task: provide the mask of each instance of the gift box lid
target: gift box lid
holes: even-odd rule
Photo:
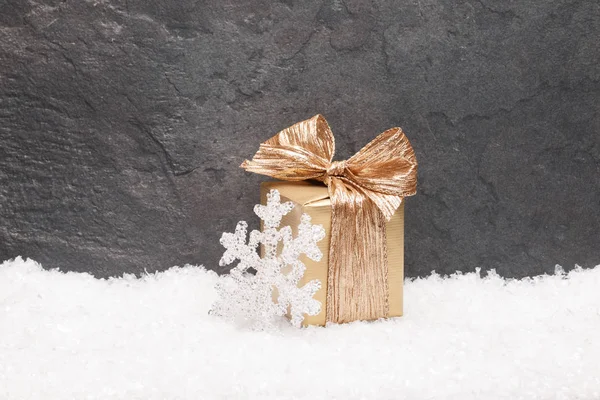
[[[283,193],[285,193],[285,198],[286,197],[303,206],[308,206],[317,207],[330,205],[329,195],[327,186],[317,181],[299,181],[295,182],[287,181],[268,181],[261,183],[262,187],[269,189],[274,186]]]

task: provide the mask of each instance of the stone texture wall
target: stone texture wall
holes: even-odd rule
[[[221,231],[233,229],[237,220],[250,218],[261,178],[237,168],[243,159],[252,156],[260,143],[287,126],[320,112],[328,119],[337,138],[337,159],[347,158],[384,129],[400,125],[410,138],[419,160],[419,194],[406,201],[406,271],[408,276],[427,275],[432,269],[442,273],[495,268],[504,276],[519,277],[553,271],[555,264],[592,266],[600,262],[600,4],[589,0],[423,0],[219,1],[175,0],[0,0],[0,260],[23,254],[50,266],[107,276],[158,270],[186,263],[203,264],[215,270],[222,250],[218,242]]]

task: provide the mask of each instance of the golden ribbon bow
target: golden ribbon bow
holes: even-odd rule
[[[263,143],[251,161],[245,160],[241,167],[249,171],[288,181],[298,181],[312,179],[324,182],[328,187],[332,210],[328,274],[326,321],[341,323],[356,320],[369,320],[388,316],[388,276],[386,233],[386,221],[390,219],[405,197],[416,194],[417,162],[412,147],[401,129],[397,127],[386,130],[346,161],[332,161],[335,145],[333,133],[323,116],[317,115],[310,119],[294,124]]]

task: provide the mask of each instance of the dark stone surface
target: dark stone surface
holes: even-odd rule
[[[555,264],[593,266],[600,263],[600,2],[585,0],[458,1],[452,0],[377,1],[357,0],[297,1],[98,0],[92,1],[0,0],[0,260],[22,255],[63,270],[88,271],[99,277],[158,270],[186,263],[202,264],[215,269],[222,250],[218,242],[221,231],[233,229],[237,220],[249,218],[263,177],[250,175],[237,167],[244,158],[251,157],[260,143],[289,125],[320,112],[328,119],[337,137],[338,159],[348,157],[386,128],[401,125],[412,141],[419,161],[419,194],[407,200],[406,272],[408,276],[427,275],[432,269],[442,273],[495,268],[504,276],[519,277],[553,271]]]

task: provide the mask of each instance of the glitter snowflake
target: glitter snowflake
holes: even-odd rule
[[[248,322],[256,329],[270,329],[277,319],[289,312],[292,325],[299,327],[305,315],[315,315],[320,312],[321,304],[312,297],[321,287],[320,280],[313,280],[300,287],[298,286],[306,267],[298,258],[303,254],[312,260],[319,261],[322,255],[316,243],[326,237],[322,225],[312,225],[310,216],[303,214],[298,229],[298,233],[295,238],[289,225],[278,230],[283,216],[289,213],[294,207],[292,202],[281,203],[279,191],[271,190],[267,197],[267,205],[255,205],[254,213],[263,221],[264,231],[252,230],[247,244],[247,223],[242,220],[238,223],[234,233],[223,233],[220,242],[226,249],[220,261],[221,266],[229,265],[237,259],[239,263],[231,270],[230,274],[220,278],[216,287],[219,298],[212,308],[212,313],[233,320],[240,320]],[[260,243],[264,246],[264,257],[260,257],[257,250]],[[255,275],[248,272],[250,268],[255,270]]]

